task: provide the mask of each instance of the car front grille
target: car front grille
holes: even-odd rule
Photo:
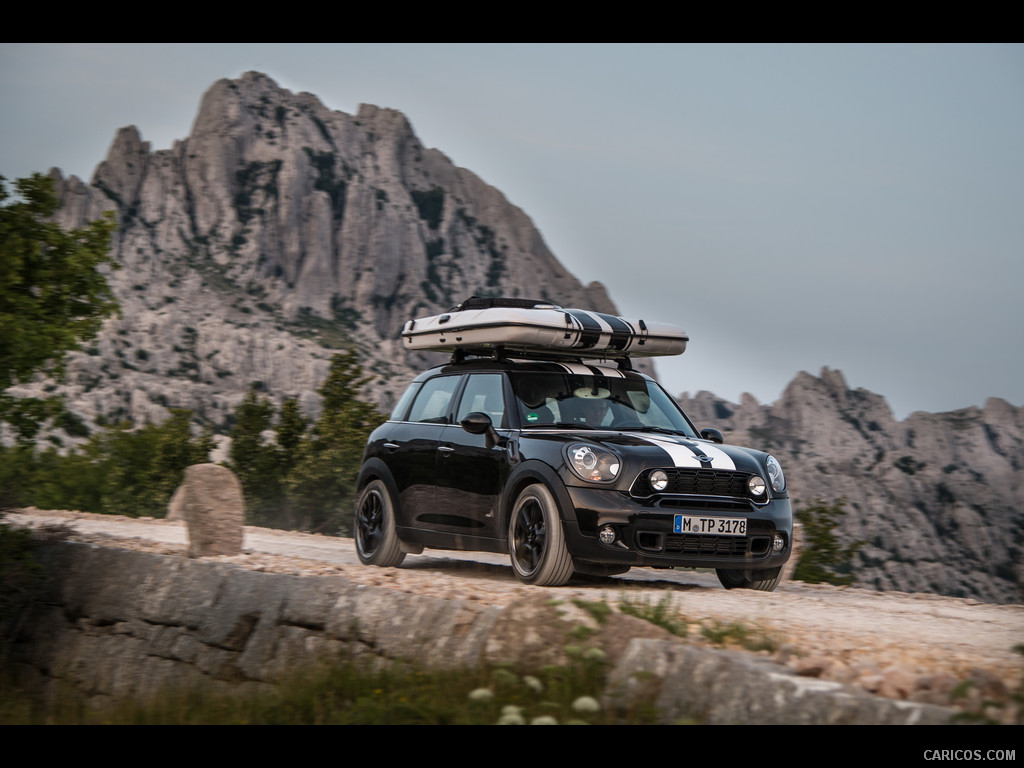
[[[686,556],[695,560],[725,558],[764,558],[770,554],[774,529],[770,524],[752,521],[748,536],[721,536],[701,534],[666,534],[653,531],[637,531],[635,542],[638,551],[661,555],[678,556]]]
[[[658,494],[668,494],[741,498],[748,498],[747,483],[750,473],[727,470],[684,468],[667,468],[662,470],[668,477],[668,485],[663,491],[654,491],[649,484],[649,472],[645,472],[638,476],[629,494],[637,498],[643,498]]]

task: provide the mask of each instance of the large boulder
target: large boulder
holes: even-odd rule
[[[184,482],[174,496],[180,500],[189,535],[189,555],[195,557],[239,554],[242,550],[245,509],[242,487],[234,473],[225,467],[210,463],[190,466],[186,469]]]

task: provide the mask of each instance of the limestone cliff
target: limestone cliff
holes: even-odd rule
[[[130,419],[137,423],[165,419],[169,407],[193,409],[198,419],[221,425],[251,383],[257,381],[276,398],[297,394],[312,415],[332,350],[354,343],[377,378],[369,393],[387,408],[426,359],[403,352],[398,332],[407,319],[438,313],[472,295],[528,296],[608,312],[616,312],[602,285],[583,285],[554,258],[529,218],[495,189],[436,150],[422,147],[404,114],[363,104],[355,116],[327,109],[313,94],[287,92],[262,73],[250,72],[238,79],[217,81],[204,96],[190,136],[167,150],[152,151],[133,126],[121,129],[89,184],[51,172],[58,181],[62,225],[79,227],[109,209],[116,211],[120,228],[113,247],[121,268],[110,275],[123,309],[87,351],[71,356],[67,392],[73,409],[88,422]]]

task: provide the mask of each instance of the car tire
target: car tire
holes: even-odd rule
[[[540,483],[526,487],[518,496],[509,519],[508,541],[511,564],[516,577],[524,583],[540,586],[559,586],[567,583],[574,573],[572,559],[566,548],[562,526],[556,502],[549,489]]]
[[[389,490],[383,480],[375,479],[365,486],[358,499],[355,514],[355,539],[357,554],[363,564],[387,567],[397,566],[404,560],[405,554],[401,549],[395,528],[394,504]]]
[[[760,591],[774,591],[782,579],[782,566],[776,568],[759,570],[725,569],[715,569],[721,585],[727,589],[750,589]]]

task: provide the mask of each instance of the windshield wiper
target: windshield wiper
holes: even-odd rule
[[[663,427],[650,425],[634,428],[630,428],[625,431],[650,432],[656,432],[677,435],[687,437],[691,437],[685,431]]]
[[[524,428],[556,428],[571,429],[590,430],[599,429],[601,428],[581,423],[560,422],[554,423],[547,422],[545,423],[527,423]]]

